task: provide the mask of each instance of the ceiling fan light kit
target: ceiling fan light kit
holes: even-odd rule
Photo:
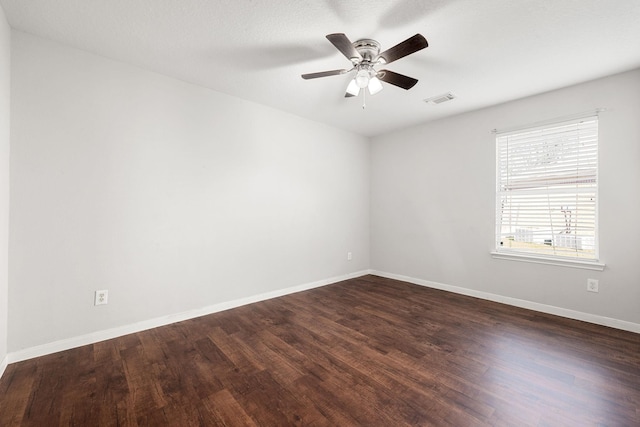
[[[380,54],[380,45],[377,41],[370,39],[361,39],[352,43],[345,34],[341,33],[328,34],[326,38],[348,59],[352,62],[352,68],[312,73],[302,75],[302,79],[312,79],[345,74],[353,71],[357,72],[346,89],[345,97],[354,97],[359,95],[361,89],[367,89],[372,96],[383,89],[382,81],[407,90],[414,86],[419,80],[387,70],[375,70],[376,66],[390,63],[427,47],[428,43],[422,34],[417,34],[387,50]],[[363,90],[363,98],[365,93]]]

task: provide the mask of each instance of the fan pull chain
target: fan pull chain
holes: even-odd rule
[[[363,99],[362,109],[364,110],[366,107],[366,95],[367,89],[366,87],[362,89]]]

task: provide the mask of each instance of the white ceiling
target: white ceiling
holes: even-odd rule
[[[0,0],[10,25],[14,28],[91,52],[364,135],[372,136],[420,123],[640,67],[640,0],[634,0],[295,0]],[[423,34],[430,44],[428,48],[391,64],[385,68],[420,79],[409,92],[389,85],[380,93],[367,99],[367,109],[361,110],[362,98],[343,98],[349,75],[303,81],[301,74],[349,67],[350,63],[324,36],[342,31],[353,41],[362,38],[372,38],[380,42],[383,51],[417,33]],[[455,100],[435,106],[424,103],[423,99],[449,91],[458,96]]]

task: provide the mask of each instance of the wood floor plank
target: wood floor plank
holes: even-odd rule
[[[223,389],[204,400],[204,402],[209,412],[215,416],[216,424],[220,424],[228,426],[240,426],[252,427],[257,426],[253,419],[246,413],[242,407],[228,390]]]
[[[374,276],[362,277],[30,360],[9,365],[0,381],[0,426],[294,426],[298,425],[325,426],[640,426],[640,335]]]
[[[37,374],[37,366],[35,362],[26,361],[20,365],[13,364],[8,366],[5,371],[0,382],[1,389],[0,390],[0,425],[5,426],[13,426],[20,425],[25,415],[27,406],[32,396]]]

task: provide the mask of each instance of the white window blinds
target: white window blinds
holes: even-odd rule
[[[547,256],[578,258],[586,260],[597,260],[597,193],[598,117],[594,116],[513,132],[497,134],[497,176],[496,251],[536,254]]]

